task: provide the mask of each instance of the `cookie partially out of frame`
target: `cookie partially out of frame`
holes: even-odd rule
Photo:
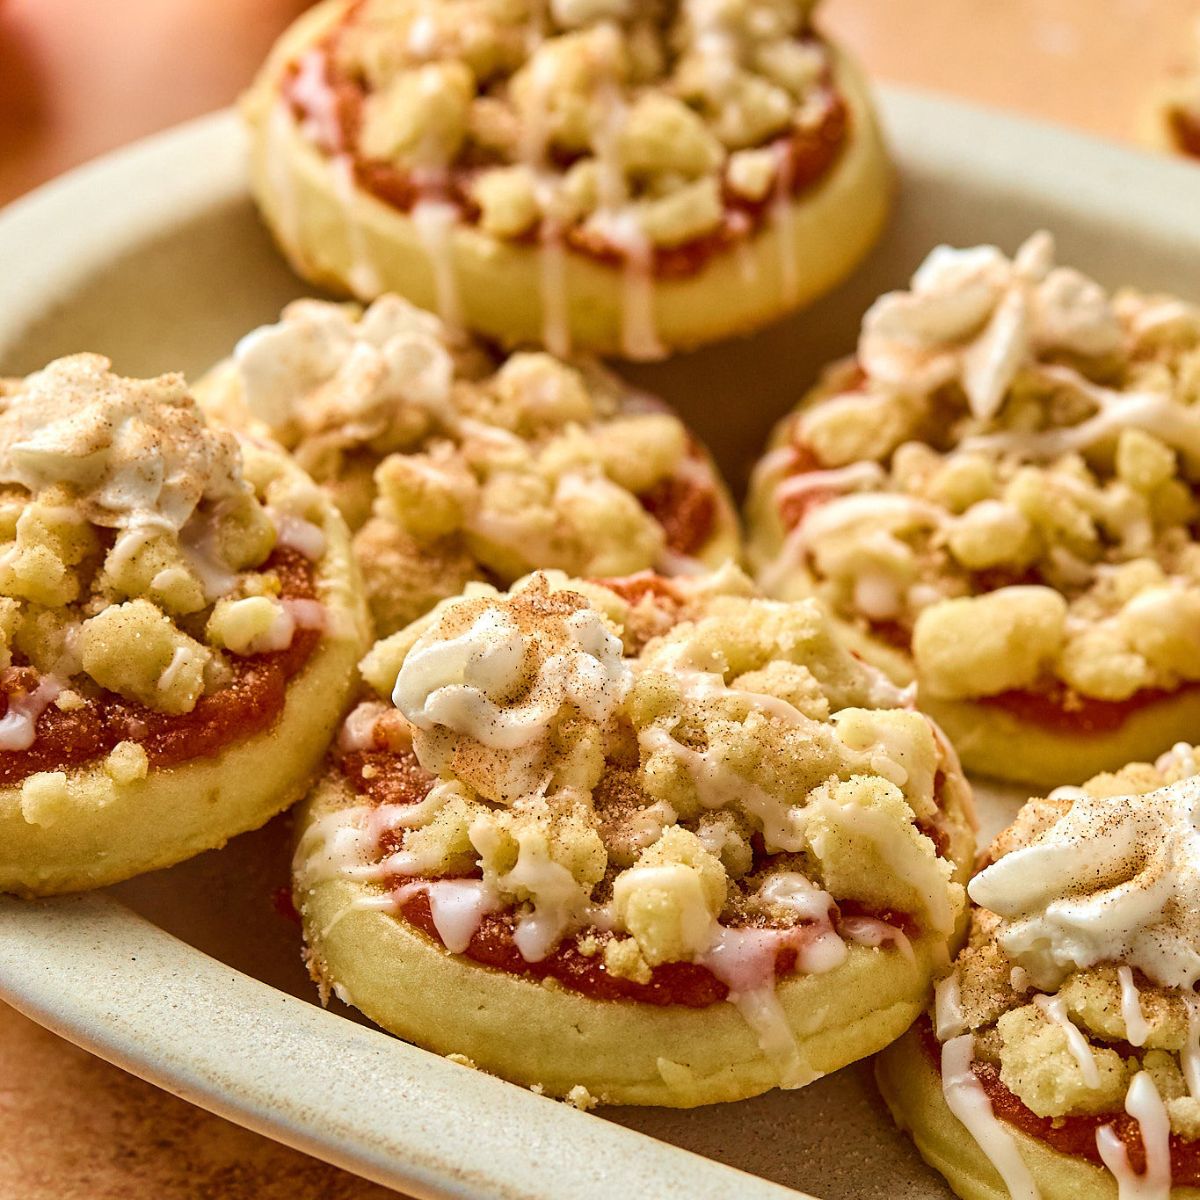
[[[827,604],[851,646],[901,683],[916,682],[918,704],[943,726],[969,769],[1050,788],[1155,755],[1195,733],[1200,716],[1200,504],[1200,310],[1171,297],[1108,291],[1072,268],[1056,266],[1048,234],[1032,237],[1011,260],[995,247],[934,251],[905,291],[885,295],[866,314],[856,356],[835,366],[777,431],[754,476],[748,515],[748,556],[762,586],[781,598],[815,594]]]
[[[351,712],[321,782],[300,811],[294,885],[315,979],[393,1033],[519,1083],[577,1101],[689,1106],[750,1096],[775,1086],[798,1087],[880,1048],[903,1032],[927,1002],[930,978],[956,944],[973,844],[969,789],[948,744],[928,718],[903,706],[900,691],[840,647],[816,604],[767,602],[730,569],[703,580],[668,580],[648,574],[591,583],[540,572],[503,593],[477,586],[372,649],[362,667],[374,695]]]
[[[969,942],[939,986],[934,1009],[877,1059],[878,1084],[896,1121],[911,1134],[921,1154],[964,1200],[1070,1200],[1139,1195],[1180,1200],[1200,1195],[1200,1005],[1194,987],[1200,972],[1200,912],[1197,908],[1197,818],[1200,796],[1195,749],[1183,743],[1155,764],[1138,764],[1028,803],[987,852],[989,865],[968,887],[973,901]]]
[[[576,349],[643,359],[753,329],[813,299],[843,279],[876,239],[889,205],[892,179],[869,98],[855,69],[813,29],[806,0],[658,3],[495,0],[325,0],[284,34],[243,104],[251,135],[252,186],[265,218],[290,262],[305,278],[366,300],[391,290],[504,344],[539,343],[561,355]]]
[[[716,567],[740,553],[738,519],[707,451],[668,407],[589,362],[568,362],[538,351],[498,355],[392,294],[359,309],[307,299],[288,306],[278,323],[255,330],[197,388],[206,410],[238,429],[269,435],[285,446],[337,504],[355,532],[354,545],[378,634],[392,633],[475,579],[506,585],[537,567],[588,575],[625,574],[652,567],[667,575]]]
[[[177,374],[150,380],[121,379],[96,355],[60,359],[26,379],[0,382],[0,852],[0,890],[40,895],[96,887],[181,860],[261,824],[301,796],[344,713],[365,636],[366,617],[345,525],[333,505],[279,450],[208,427]]]

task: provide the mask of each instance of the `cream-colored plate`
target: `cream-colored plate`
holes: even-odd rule
[[[589,1116],[422,1052],[359,1022],[344,1008],[322,1011],[298,961],[298,930],[272,903],[286,883],[286,818],[215,853],[102,894],[35,903],[0,899],[0,996],[62,1035],[199,1105],[365,1175],[420,1196],[609,1199],[614,1196],[765,1197],[785,1194],[779,1183],[831,1200],[943,1196],[944,1188],[893,1129],[861,1064],[797,1093],[775,1093],[736,1105],[684,1112],[615,1110]],[[1200,170],[924,96],[885,92],[884,106],[904,180],[899,212],[884,243],[853,281],[816,308],[757,336],[631,373],[678,404],[740,484],[771,423],[798,398],[820,362],[851,347],[860,313],[879,291],[902,282],[934,243],[996,240],[1010,250],[1035,227],[1054,230],[1062,257],[1107,281],[1168,289],[1200,300]],[[272,250],[244,191],[240,134],[232,115],[218,115],[131,148],[34,194],[0,216],[0,373],[25,373],[57,355],[85,349],[107,353],[126,374],[181,369],[195,376],[303,289]],[[1017,798],[987,791],[983,810],[989,832],[1012,815]]]

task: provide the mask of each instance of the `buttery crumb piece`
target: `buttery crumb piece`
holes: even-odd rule
[[[72,689],[65,689],[56,697],[54,704],[59,710],[65,712],[76,711],[86,706],[87,702],[85,697]]]
[[[469,1057],[461,1053],[456,1052],[446,1056],[448,1060],[462,1066],[475,1070],[479,1070],[477,1064]]]
[[[113,748],[105,760],[104,769],[113,781],[120,784],[129,784],[141,779],[145,779],[148,773],[148,757],[146,751],[140,744],[130,741],[123,741]]]
[[[583,956],[588,958],[593,957],[600,952],[601,946],[601,940],[591,933],[587,933],[577,940],[576,947],[579,953]]]
[[[605,943],[603,954],[605,969],[615,977],[628,979],[636,983],[645,984],[650,983],[652,976],[651,968],[643,956],[637,941],[633,937],[627,938],[615,938]]]
[[[67,775],[61,771],[48,772],[38,772],[27,777],[21,784],[21,807],[22,815],[28,824],[45,827],[54,823],[67,802]]]
[[[576,1085],[567,1092],[564,1098],[565,1102],[581,1111],[586,1112],[597,1106],[599,1102],[583,1085]]]

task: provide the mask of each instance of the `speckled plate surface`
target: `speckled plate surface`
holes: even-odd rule
[[[67,1038],[208,1109],[414,1196],[610,1200],[614,1196],[771,1197],[795,1187],[827,1200],[904,1200],[948,1194],[890,1123],[862,1063],[805,1089],[702,1110],[613,1110],[587,1115],[427,1054],[365,1025],[346,1008],[321,1009],[298,959],[299,931],[274,901],[287,882],[287,817],[212,854],[99,894],[32,903],[0,899],[0,997]],[[883,106],[904,181],[899,208],[885,241],[853,280],[814,309],[754,337],[629,372],[679,405],[740,487],[771,423],[797,399],[820,363],[852,346],[860,314],[877,293],[904,281],[934,243],[996,241],[1009,250],[1039,226],[1056,233],[1061,258],[1110,284],[1128,283],[1200,297],[1200,172],[1056,130],[926,97],[884,91]],[[90,349],[110,355],[119,371],[138,375],[182,368],[194,377],[304,289],[274,253],[244,190],[240,133],[234,116],[224,113],[137,145],[35,193],[0,216],[0,374],[26,373],[59,354]],[[1009,819],[1021,797],[981,787],[985,836]]]

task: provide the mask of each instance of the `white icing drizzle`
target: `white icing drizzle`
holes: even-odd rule
[[[779,251],[780,281],[781,298],[786,305],[793,305],[799,292],[799,277],[796,253],[792,206],[792,186],[794,175],[794,165],[789,146],[782,142],[778,144],[777,156],[778,162],[774,192],[770,209],[772,225],[776,233]]]
[[[105,560],[105,570],[111,576],[117,576],[126,568],[134,557],[161,532],[163,526],[152,522],[146,522],[118,531],[114,543]]]
[[[281,601],[284,611],[297,628],[305,629],[322,630],[326,627],[328,612],[324,605],[319,601],[303,598],[287,598]]]
[[[900,929],[878,918],[864,915],[850,915],[842,917],[839,928],[842,935],[856,945],[871,948],[891,947],[907,960],[915,964],[915,952],[907,935]]]
[[[1086,1085],[1091,1088],[1099,1088],[1101,1080],[1094,1053],[1086,1038],[1072,1021],[1066,1009],[1065,1002],[1061,997],[1039,994],[1033,998],[1033,1002],[1066,1036],[1069,1051],[1076,1062]]]
[[[694,784],[700,804],[709,810],[738,806],[759,821],[768,852],[798,852],[805,848],[806,838],[802,821],[793,806],[773,796],[718,760],[675,741],[666,730],[658,726],[652,726],[639,732],[639,741],[646,754],[662,751],[672,754],[688,772]]]
[[[1121,994],[1121,1008],[1122,1018],[1126,1027],[1126,1036],[1131,1045],[1138,1047],[1143,1046],[1149,1033],[1149,1027],[1142,1012],[1139,993],[1134,980],[1132,970],[1128,965],[1119,965],[1117,971]]]
[[[421,881],[405,884],[394,893],[398,907],[413,895],[423,892],[428,895],[432,920],[439,937],[450,952],[458,954],[464,953],[480,927],[485,916],[497,909],[501,903],[494,889],[481,880],[446,879],[448,880]]]
[[[979,1148],[1001,1177],[1012,1200],[1039,1200],[1040,1193],[1011,1133],[995,1116],[990,1102],[982,1085],[972,1069],[974,1050],[973,1035],[963,1034],[943,1043],[941,1056],[942,1092],[949,1109],[974,1139]]]
[[[314,562],[318,561],[324,556],[326,548],[326,538],[323,530],[317,525],[295,515],[268,508],[268,513],[277,530],[277,546],[295,550],[309,560]]]
[[[965,438],[960,446],[962,451],[1018,456],[1027,461],[1050,461],[1067,454],[1085,451],[1116,437],[1125,429],[1136,428],[1154,436],[1191,457],[1200,456],[1200,424],[1192,410],[1173,399],[1170,393],[1119,391],[1093,384],[1071,368],[1056,366],[1042,366],[1038,370],[1047,380],[1061,384],[1093,401],[1097,410],[1094,415],[1074,425],[1034,432],[1002,431]]]
[[[208,523],[198,519],[192,519],[180,530],[180,548],[186,563],[199,579],[207,601],[211,603],[232,591],[238,582],[236,573],[229,569],[214,544],[213,532]]]
[[[438,638],[436,628],[421,638],[407,654],[393,690],[393,702],[419,729],[432,730],[441,726],[469,736],[495,749],[517,749],[542,737],[565,702],[573,702],[586,716],[598,721],[608,720],[631,686],[631,672],[623,658],[621,644],[594,609],[581,610],[565,620],[566,631],[574,642],[566,652],[550,655],[540,665],[527,700],[520,704],[501,703],[494,699],[516,684],[525,668],[526,638],[504,611],[493,607],[485,609],[466,632],[452,639]]]
[[[647,361],[666,357],[668,350],[659,337],[655,312],[655,294],[652,247],[643,238],[638,242],[626,245],[622,274],[622,308],[621,339],[623,352],[633,359]]]
[[[820,1077],[803,1058],[793,1031],[777,995],[775,980],[775,958],[782,947],[790,945],[797,949],[797,969],[809,975],[831,971],[845,961],[846,947],[829,923],[827,910],[822,924],[789,930],[719,927],[711,948],[695,959],[729,988],[728,1001],[734,1005],[757,1036],[761,1051],[777,1066],[781,1088],[800,1087]]]
[[[864,461],[838,468],[810,471],[785,477],[778,485],[775,492],[776,503],[781,504],[814,491],[846,492],[883,485],[887,474],[878,462]]]
[[[935,1035],[940,1043],[962,1035],[968,1031],[965,1015],[961,1000],[960,979],[956,969],[935,984],[934,997],[934,1025]]]
[[[1169,1200],[1172,1180],[1170,1145],[1170,1125],[1167,1111],[1153,1078],[1147,1071],[1140,1071],[1134,1077],[1126,1094],[1125,1111],[1137,1122],[1146,1156],[1145,1170],[1139,1175],[1130,1165],[1127,1148],[1110,1125],[1102,1127],[1096,1133],[1097,1148],[1102,1160],[1117,1181],[1119,1200]]]
[[[0,751],[23,751],[31,748],[36,736],[36,724],[41,715],[65,688],[66,684],[53,675],[42,676],[33,692],[9,694],[7,711],[0,721]]]
[[[442,320],[453,328],[462,328],[463,314],[455,275],[452,240],[458,221],[458,211],[453,205],[443,201],[422,200],[412,208],[410,217],[429,261],[433,277],[436,309]]]
[[[1007,955],[1026,970],[1039,989],[1052,993],[1072,971],[1106,962],[1121,964],[1122,1005],[1133,1042],[1143,1028],[1131,971],[1134,967],[1161,986],[1188,988],[1200,977],[1200,951],[1196,950],[1200,918],[1195,881],[1200,852],[1200,780],[1193,777],[1143,795],[1075,798],[1058,819],[1026,844],[1006,853],[974,877],[967,889],[972,900],[1004,919],[996,938]]]
[[[342,726],[338,738],[338,748],[344,752],[362,751],[373,748],[376,723],[385,714],[392,711],[391,707],[380,702],[366,701],[358,705],[350,712]]]

